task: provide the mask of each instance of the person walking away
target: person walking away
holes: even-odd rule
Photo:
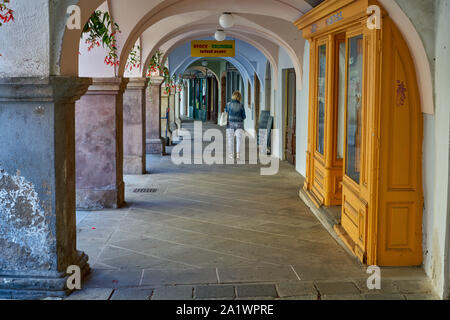
[[[232,96],[232,101],[227,104],[226,109],[228,116],[227,135],[228,149],[230,153],[229,157],[234,160],[234,142],[236,137],[236,158],[239,159],[241,158],[240,150],[243,137],[244,137],[244,121],[246,118],[245,108],[242,104],[242,95],[239,91],[235,91]]]

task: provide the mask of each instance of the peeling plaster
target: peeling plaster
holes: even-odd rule
[[[52,241],[48,220],[48,216],[41,204],[37,193],[33,184],[19,175],[11,175],[0,168],[0,253],[0,270],[21,270],[41,268],[48,269],[52,267],[48,262],[52,260],[51,255],[51,249],[55,245],[49,245]]]

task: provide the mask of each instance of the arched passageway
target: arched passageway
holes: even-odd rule
[[[395,270],[416,282],[426,283],[425,270],[441,298],[448,285],[448,242],[445,227],[431,235],[429,228],[420,232],[422,223],[447,226],[447,209],[422,211],[422,199],[440,209],[442,194],[433,198],[439,175],[428,167],[438,157],[441,170],[445,165],[436,150],[422,156],[422,141],[441,146],[447,138],[438,135],[447,128],[435,117],[430,65],[420,61],[428,54],[411,20],[411,9],[392,0],[380,0],[385,26],[379,31],[366,31],[368,1],[285,1],[271,0],[225,1],[182,0],[86,1],[66,0],[58,2],[40,0],[31,5],[43,18],[31,24],[17,23],[8,27],[27,36],[11,39],[0,30],[0,40],[9,39],[19,53],[16,57],[6,48],[0,62],[0,125],[8,132],[0,145],[0,220],[6,227],[0,233],[0,269],[8,280],[21,279],[24,288],[0,286],[0,294],[23,296],[65,295],[66,267],[77,264],[85,276],[89,270],[87,250],[93,270],[88,287],[114,280],[107,288],[161,284],[187,285],[193,281],[205,285],[240,282],[268,282],[282,299],[288,286],[307,278],[316,297],[324,294],[322,280],[352,279],[353,294],[364,297],[364,269],[353,257],[376,264],[420,266],[411,274],[400,268]],[[214,124],[235,90],[241,90],[246,118],[242,126],[248,134],[248,153],[262,145],[256,132],[262,118],[272,132],[270,164],[285,160],[275,176],[256,176],[260,169],[248,156],[246,165],[223,165],[226,149],[214,148],[215,165],[202,161],[210,141],[224,141],[213,136],[225,130]],[[65,28],[67,6],[78,5],[83,26],[96,9],[109,13],[122,31],[116,34],[117,62],[113,67],[102,65],[106,52],[102,47],[91,50],[78,29]],[[357,95],[344,98],[347,109],[343,118],[333,113],[338,103],[339,44],[347,44],[346,58],[361,53],[365,61],[376,61],[376,48],[386,56],[394,56],[395,79],[386,77],[374,64],[364,65],[365,85],[352,83],[360,58],[348,62],[346,72],[347,87]],[[236,23],[225,30],[228,40],[235,44],[235,54],[209,61],[208,68],[201,64],[205,57],[190,56],[193,40],[211,40],[222,12],[232,12]],[[348,106],[355,101],[376,101],[380,91],[372,90],[381,79],[396,86],[389,96],[398,109],[382,109],[389,104],[381,101],[374,110],[386,110],[382,122],[377,113],[351,113]],[[329,227],[314,208],[334,204],[328,197],[333,192],[345,197],[342,220]],[[394,173],[379,179],[380,200],[383,194],[389,201],[378,206],[365,190],[376,190],[374,176],[362,181],[359,187],[335,172],[344,173],[353,180],[374,169]],[[364,148],[369,153],[344,153],[341,158],[329,160],[327,155],[336,152],[340,135],[332,129],[341,119],[353,149]],[[204,143],[198,150],[193,146],[192,164],[177,165],[169,155],[189,141]],[[390,29],[398,47],[375,41],[375,34]],[[302,185],[312,193],[311,212],[297,196]],[[208,136],[195,137],[195,125],[184,117],[211,121],[198,131]],[[359,30],[346,27],[359,23],[366,44],[350,47]],[[432,18],[443,24],[449,8],[438,0],[439,12]],[[150,70],[157,52],[162,51],[159,68],[168,67],[168,73]],[[204,79],[185,78],[191,69],[199,71]],[[36,35],[32,25],[45,26],[44,37]],[[397,145],[390,146],[380,143],[390,134]],[[436,43],[445,47],[445,38],[437,32]],[[136,68],[128,68],[131,57],[137,57]],[[16,11],[31,9],[13,2]],[[29,45],[28,37],[35,37],[39,45]],[[406,257],[398,254],[401,250],[414,252]],[[382,123],[376,131],[367,123]],[[436,89],[438,102],[443,101],[442,92]],[[423,116],[426,112],[424,135],[421,130]],[[359,162],[349,173],[347,164]],[[445,116],[441,104],[435,112]],[[405,299],[406,290],[394,294]],[[314,214],[329,228],[327,233]],[[388,277],[399,289],[403,284]],[[323,270],[325,263],[336,271]],[[414,160],[403,161],[404,153]],[[374,165],[380,154],[380,168]],[[75,206],[78,210],[78,223],[75,218]]]

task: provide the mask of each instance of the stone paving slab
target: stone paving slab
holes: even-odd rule
[[[169,284],[175,284],[179,285],[184,284],[218,284],[216,269],[213,268],[209,269],[202,269],[180,270],[144,270],[142,281],[142,285]]]
[[[292,268],[287,266],[285,267],[280,266],[280,267],[247,268],[218,268],[219,279],[221,283],[253,282],[295,281],[299,281],[298,277],[297,277]]]
[[[326,295],[356,295],[360,294],[360,291],[353,282],[321,282],[317,283],[316,281],[315,285],[321,295],[325,296]]]
[[[293,265],[294,269],[299,276],[302,281],[334,280],[341,281],[348,279],[367,279],[368,277],[367,273],[363,269],[363,268],[357,265],[345,264],[314,264],[312,263],[308,265]]]
[[[197,299],[221,299],[228,298],[233,299],[236,297],[235,288],[234,286],[228,285],[212,285],[210,286],[201,286],[195,287],[194,291],[196,300]]]
[[[303,296],[298,296],[286,297],[275,299],[278,300],[295,301],[312,301],[319,300],[318,296],[316,295],[301,295]]]
[[[318,294],[317,290],[312,282],[287,282],[285,283],[281,283],[277,284],[277,290],[280,297],[285,298],[291,297],[308,296],[314,296],[317,298]]]
[[[409,294],[418,293],[416,294],[430,293],[432,292],[432,288],[430,283],[426,280],[404,280],[400,281],[395,281],[395,284],[401,293]]]
[[[132,300],[136,301],[141,300],[150,300],[153,294],[154,289],[146,288],[120,288],[115,290],[110,300]]]
[[[382,301],[391,300],[406,300],[405,296],[401,294],[396,294],[392,293],[392,294],[387,293],[385,294],[381,293],[379,294],[367,294],[363,295],[365,300],[384,300]]]
[[[415,300],[413,301],[422,300],[420,301],[427,300],[439,300],[439,299],[436,295],[432,294],[406,294],[404,295],[407,300]]]
[[[108,300],[113,292],[113,289],[109,288],[88,288],[78,291],[76,291],[64,300]]]
[[[151,296],[151,300],[193,300],[193,287],[189,286],[175,286],[171,287],[163,287],[157,288],[155,289],[152,298]]]
[[[421,267],[381,267],[381,275],[383,279],[398,280],[429,280],[424,271]]]
[[[358,294],[340,294],[338,295],[327,295],[321,296],[321,300],[339,300],[352,301],[365,300],[363,296]]]
[[[113,288],[128,287],[139,286],[142,275],[142,270],[138,269],[124,270],[111,270],[93,269],[83,285],[83,287],[90,288]]]
[[[275,285],[269,284],[260,284],[256,285],[240,285],[236,286],[236,291],[238,299],[239,298],[264,297],[268,297],[277,298],[278,294]]]

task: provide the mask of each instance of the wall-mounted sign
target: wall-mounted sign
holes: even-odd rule
[[[319,30],[334,24],[344,19],[342,11],[336,12],[338,13],[333,14],[327,18],[323,20],[313,24],[311,27],[311,33],[314,33],[318,31]]]
[[[235,40],[223,41],[204,41],[196,40],[191,42],[191,56],[194,57],[235,57]]]

